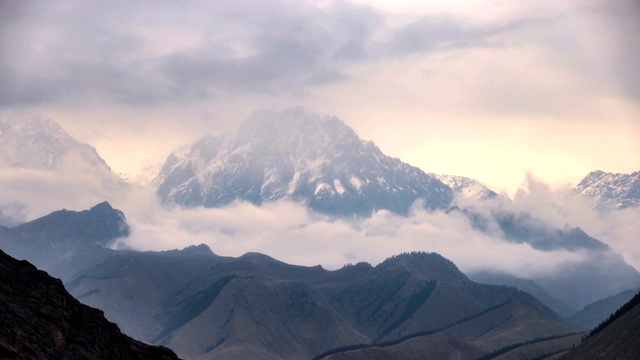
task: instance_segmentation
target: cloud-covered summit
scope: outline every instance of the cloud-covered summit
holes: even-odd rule
[[[446,209],[452,200],[452,190],[435,178],[397,159],[385,155],[373,143],[361,140],[352,129],[335,117],[323,116],[301,108],[293,108],[280,112],[269,111],[257,113],[249,117],[235,133],[219,138],[206,137],[198,141],[187,151],[171,153],[155,181],[158,194],[164,201],[186,206],[220,207],[238,200],[259,204],[285,199],[301,202],[322,213],[342,215],[370,215],[377,210],[387,210],[405,215],[415,201],[420,199],[428,209]]]
[[[126,191],[126,182],[113,172],[93,146],[81,143],[68,134],[60,125],[50,119],[32,118],[0,118],[0,187],[0,225],[13,225],[58,209],[79,205],[88,206],[99,201],[110,200]]]
[[[0,119],[0,164],[14,168],[44,169],[55,170],[64,166],[64,161],[69,162],[69,157],[75,157],[73,167],[84,167],[90,165],[96,168],[92,171],[112,172],[109,167],[92,146],[78,142],[62,129],[59,124],[49,119],[32,118],[28,119]]]

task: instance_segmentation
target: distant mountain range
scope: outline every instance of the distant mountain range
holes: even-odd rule
[[[579,329],[564,322],[550,309],[528,294],[511,287],[478,284],[470,280],[451,262],[436,254],[416,253],[395,256],[374,267],[364,262],[333,271],[320,268],[289,265],[253,252],[238,258],[217,256],[205,245],[190,247],[181,251],[147,252],[107,249],[105,245],[129,233],[124,215],[105,202],[83,212],[60,211],[14,228],[0,228],[0,247],[21,252],[23,256],[46,266],[53,275],[62,277],[70,293],[85,304],[99,308],[127,334],[144,341],[168,346],[184,357],[227,359],[242,358],[270,359],[323,357],[340,358],[339,354],[357,350],[366,354],[378,351],[394,354],[421,351],[427,354],[435,348],[451,346],[468,358],[519,348],[531,342],[544,349],[563,350],[574,345],[580,338],[570,335]]]
[[[361,263],[330,272],[319,267],[292,266],[255,252],[236,258],[217,256],[201,245],[180,251],[156,252],[112,251],[96,263],[78,272],[66,284],[67,289],[83,303],[102,309],[108,319],[117,323],[126,333],[144,341],[165,345],[187,358],[218,359],[294,359],[339,353],[346,347],[365,347],[442,333],[460,343],[466,354],[484,354],[519,342],[549,337],[562,337],[577,330],[530,295],[511,288],[473,283],[453,263],[436,254],[420,253],[404,254],[390,258],[377,266]],[[94,251],[100,254],[104,251],[97,247],[71,256],[86,257]]]
[[[381,209],[406,216],[416,201],[429,211],[441,211],[452,216],[464,215],[475,230],[516,244],[525,244],[540,251],[580,252],[588,260],[563,267],[560,271],[522,279],[509,274],[488,272],[471,274],[472,279],[496,285],[481,285],[470,280],[449,261],[436,254],[416,253],[393,257],[375,267],[362,262],[336,271],[288,265],[260,254],[250,253],[238,258],[216,256],[206,245],[158,253],[111,249],[107,246],[130,232],[125,216],[105,201],[85,211],[60,210],[24,224],[4,215],[22,212],[20,203],[0,203],[0,239],[0,247],[16,258],[26,259],[61,279],[77,299],[100,309],[126,333],[144,341],[167,345],[184,357],[223,358],[249,357],[258,359],[327,357],[332,359],[383,356],[394,358],[410,352],[443,358],[455,353],[464,358],[475,358],[496,352],[516,354],[569,348],[580,338],[566,335],[579,329],[560,320],[548,306],[565,318],[584,308],[575,318],[585,315],[593,322],[607,315],[594,301],[640,286],[640,275],[608,246],[575,227],[556,228],[516,206],[472,178],[430,174],[383,154],[372,142],[364,142],[340,120],[297,108],[281,112],[265,112],[252,115],[236,132],[218,137],[208,136],[170,155],[152,184],[161,201],[187,207],[221,207],[238,200],[259,205],[282,200],[299,202],[324,215],[356,220]],[[9,122],[0,121],[0,163],[15,169],[35,169],[54,173],[78,166],[117,188],[125,183],[109,169],[93,148],[76,142],[57,125],[48,121]],[[602,212],[638,206],[638,173],[626,175],[595,172],[588,175],[573,192],[577,196],[591,196]],[[544,305],[528,294],[498,285],[508,285],[534,294]]]
[[[189,147],[170,155],[155,180],[158,194],[163,201],[188,206],[220,207],[236,200],[248,201],[257,204],[285,199],[302,202],[314,210],[332,215],[370,215],[374,211],[382,209],[405,215],[416,200],[421,199],[428,209],[446,209],[452,201],[452,190],[437,179],[417,168],[385,155],[373,143],[361,140],[352,129],[335,117],[321,116],[299,107],[281,112],[264,112],[251,115],[235,133],[220,137],[206,136]]]
[[[554,298],[574,309],[579,309],[591,302],[638,285],[638,273],[606,245],[579,229],[569,227],[558,229],[533,216],[510,205],[509,200],[500,196],[476,180],[459,176],[427,174],[416,168],[383,154],[373,143],[361,141],[355,132],[335,117],[322,116],[300,107],[280,112],[271,111],[254,114],[233,133],[218,137],[206,136],[193,144],[171,154],[153,183],[160,198],[166,202],[174,202],[184,206],[223,206],[233,201],[248,201],[258,205],[267,202],[286,200],[302,202],[314,210],[333,216],[365,216],[382,209],[406,215],[414,201],[421,201],[427,208],[462,212],[476,229],[514,243],[526,243],[539,250],[548,251],[565,250],[589,253],[589,260],[566,270],[565,276],[559,277],[554,274],[533,280]],[[7,150],[19,143],[24,153],[33,153],[33,158],[63,159],[69,151],[86,151],[97,156],[92,148],[78,143],[53,122],[32,120],[24,123],[5,121],[3,134]],[[632,198],[633,181],[627,179],[615,194]],[[606,182],[598,181],[589,188],[593,191],[598,188],[601,195],[607,193]],[[468,207],[460,199],[470,200],[473,206]],[[498,228],[499,234],[488,233]],[[50,162],[54,168],[58,160]],[[105,163],[98,157],[97,164]],[[41,161],[33,165],[44,166]],[[47,270],[49,265],[39,264]]]

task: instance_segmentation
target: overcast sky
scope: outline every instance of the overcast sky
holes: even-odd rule
[[[320,113],[339,116],[365,140],[373,140],[384,152],[430,172],[472,176],[499,191],[513,192],[529,171],[550,184],[575,183],[593,169],[627,173],[640,170],[640,2],[635,0],[409,1],[112,1],[43,1],[3,0],[0,4],[0,116],[7,117],[44,117],[58,122],[75,137],[94,146],[116,172],[133,174],[146,163],[163,160],[172,148],[207,132],[218,133],[231,130],[253,111],[302,105]]]

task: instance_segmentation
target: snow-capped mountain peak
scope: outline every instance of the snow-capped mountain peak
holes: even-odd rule
[[[451,175],[446,175],[430,174],[439,180],[450,187],[454,193],[459,195],[466,199],[482,201],[492,199],[498,196],[496,193],[478,181],[474,179],[466,177]]]
[[[83,168],[89,171],[100,171],[112,181],[119,182],[122,181],[114,174],[106,163],[99,155],[94,147],[79,142],[68,134],[60,125],[50,119],[0,119],[0,164],[12,168],[21,168],[47,170],[59,170],[64,163],[67,167],[78,168]]]
[[[371,142],[361,140],[354,131],[336,117],[319,115],[303,108],[294,108],[282,112],[266,111],[253,114],[233,133],[221,137],[207,136],[195,142],[189,150],[171,153],[156,180],[158,194],[163,200],[187,206],[219,207],[236,200],[249,201],[258,204],[285,199],[303,202],[319,212],[344,215],[367,215],[379,208],[405,214],[416,199],[424,199],[428,208],[444,208],[451,202],[452,193],[448,187],[419,169],[385,155]]]
[[[72,138],[56,123],[51,120],[35,119],[21,120],[5,119],[0,121],[0,160],[11,167],[24,168],[55,168],[58,164],[61,157],[72,148],[82,146]]]
[[[586,196],[594,200],[597,208],[600,210],[606,210],[621,209],[640,206],[640,170],[629,174],[613,173],[609,173],[598,170],[590,173],[574,188],[574,193]]]

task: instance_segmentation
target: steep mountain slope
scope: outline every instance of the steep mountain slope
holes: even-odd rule
[[[7,359],[165,359],[179,359],[170,349],[147,345],[123,335],[115,324],[108,322],[100,311],[81,304],[67,293],[60,281],[37,269],[26,261],[18,261],[0,251],[0,346],[0,358]]]
[[[637,288],[632,290],[628,290],[595,302],[588,305],[578,312],[566,320],[568,322],[584,329],[592,329],[604,321],[619,308],[630,300],[638,292]]]
[[[211,268],[225,261],[224,257],[219,257],[210,252],[206,252],[195,248],[188,248],[181,251],[153,252],[145,253],[130,251],[125,252],[114,251],[102,262],[82,272],[76,277],[66,282],[66,286],[70,293],[85,304],[101,309],[109,320],[116,322],[125,334],[149,342],[164,328],[162,323],[156,320],[154,316],[162,310],[164,301],[172,294],[196,279]]]
[[[637,359],[640,352],[640,293],[634,296],[631,300],[618,310],[607,324],[584,342],[562,357],[562,359]]]
[[[640,170],[630,174],[608,173],[601,171],[593,171],[586,176],[574,189],[574,193],[586,196],[592,198],[595,202],[597,208],[604,211],[609,210],[640,206]]]
[[[448,206],[453,197],[450,188],[421,170],[385,155],[373,143],[362,141],[353,130],[335,117],[322,116],[300,108],[279,112],[267,112],[257,113],[248,118],[235,133],[222,137],[207,136],[196,142],[190,148],[170,154],[156,180],[157,193],[163,201],[188,206],[220,207],[238,199],[258,204],[285,199],[303,202],[316,211],[336,215],[370,215],[374,210],[384,209],[398,213],[406,213],[415,200],[422,199],[428,208],[441,209]]]

